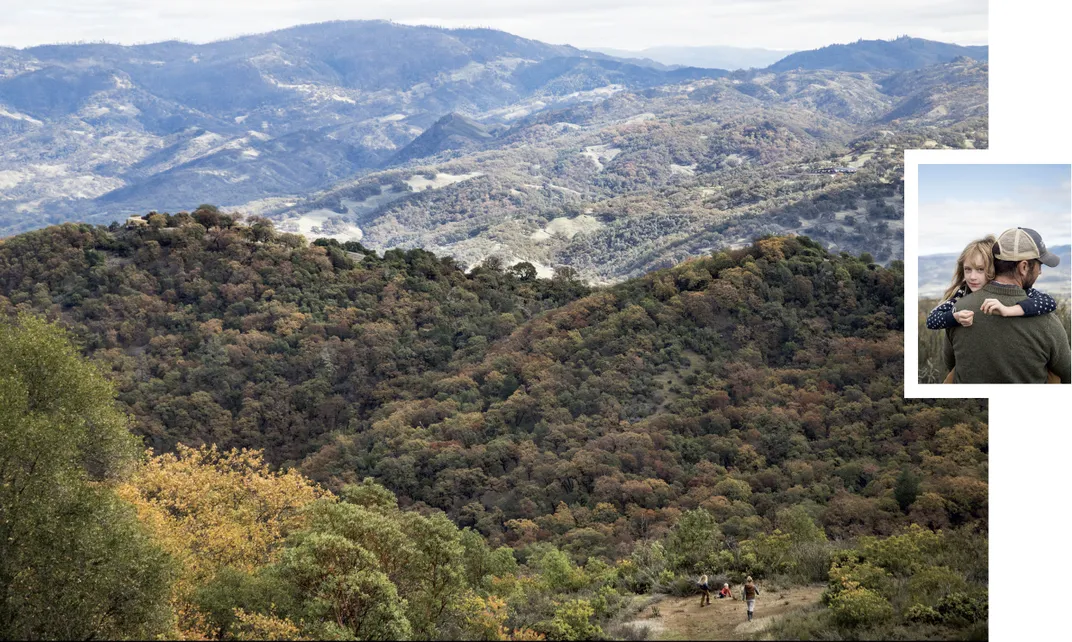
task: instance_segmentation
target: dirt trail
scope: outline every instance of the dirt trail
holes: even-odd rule
[[[661,612],[658,618],[645,617],[652,611],[646,608],[642,617],[629,623],[637,627],[648,626],[656,640],[736,640],[763,630],[775,621],[789,613],[818,603],[824,589],[824,585],[813,585],[774,591],[763,591],[757,600],[753,622],[748,622],[745,604],[742,600],[712,599],[711,605],[700,608],[700,595],[683,598],[668,597],[652,604]]]

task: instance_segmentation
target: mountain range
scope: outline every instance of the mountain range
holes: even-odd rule
[[[983,61],[988,61],[988,46],[964,46],[903,36],[893,40],[862,40],[849,44],[834,44],[816,50],[793,53],[770,65],[769,69],[773,71],[784,71],[792,69],[813,69],[818,68],[847,71],[868,71],[888,69],[912,69],[950,61],[961,56]]]
[[[630,50],[596,47],[596,51],[622,58],[649,60],[660,65],[672,66],[687,66],[733,70],[766,67],[794,52],[790,50],[778,50],[723,46],[661,46],[646,48],[642,50]]]
[[[554,265],[570,265],[592,280],[615,280],[766,231],[805,232],[837,249],[874,249],[877,261],[901,257],[898,231],[900,150],[907,146],[986,147],[987,66],[956,46],[904,38],[881,45],[889,70],[829,71],[823,58],[795,58],[791,69],[736,71],[672,66],[533,41],[490,29],[444,29],[365,21],[316,24],[202,45],[174,42],[134,46],[62,44],[0,51],[0,235],[68,220],[105,222],[158,211],[191,210],[203,202],[276,218],[284,229],[366,243],[375,248],[426,246],[472,264],[496,254],[508,262],[529,261],[548,274]],[[858,57],[873,66],[872,41],[839,48],[842,68]],[[819,176],[813,169],[848,164],[859,171],[853,176]]]
[[[959,253],[943,253],[919,256],[918,285],[918,293],[921,298],[939,298],[950,284],[951,275],[956,264]],[[1072,293],[1072,245],[1062,245],[1048,248],[1061,259],[1056,268],[1044,267],[1035,287],[1055,297],[1068,298]]]

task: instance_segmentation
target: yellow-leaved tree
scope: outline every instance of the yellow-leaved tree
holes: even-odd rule
[[[149,528],[160,545],[180,563],[182,573],[174,585],[172,600],[178,617],[179,635],[186,637],[212,637],[218,632],[210,630],[206,615],[195,606],[194,592],[209,583],[223,570],[251,573],[276,561],[287,534],[306,525],[302,508],[320,498],[333,499],[329,493],[295,471],[271,472],[259,451],[244,450],[220,451],[214,446],[195,448],[179,445],[174,454],[152,455],[118,490],[118,495],[135,505],[140,520]]]

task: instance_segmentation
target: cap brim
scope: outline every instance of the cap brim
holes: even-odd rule
[[[1058,266],[1060,261],[1060,257],[1048,251],[1041,256],[1039,260],[1045,265],[1052,268]]]

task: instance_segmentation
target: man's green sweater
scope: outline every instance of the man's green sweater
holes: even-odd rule
[[[945,344],[945,361],[948,368],[955,368],[954,383],[1046,383],[1048,370],[1059,376],[1062,383],[1072,383],[1072,358],[1070,354],[1069,339],[1056,314],[1045,314],[1033,317],[1005,317],[983,314],[980,309],[985,298],[997,298],[1003,305],[1012,306],[1027,297],[1025,291],[1017,286],[991,282],[978,290],[963,297],[956,304],[956,311],[969,310],[974,311],[973,324],[968,327],[958,326],[948,330],[948,340]]]

